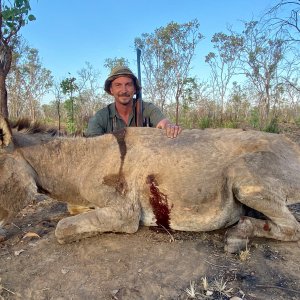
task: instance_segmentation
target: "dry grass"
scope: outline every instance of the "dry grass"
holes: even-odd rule
[[[188,288],[185,290],[187,294],[190,299],[194,299],[196,298],[196,294],[199,294],[196,291],[195,286],[195,282],[193,281],[191,282],[190,283],[190,288]]]
[[[248,261],[246,260],[250,259],[250,250],[248,248],[248,243],[246,244],[246,248],[245,250],[240,252],[239,255],[239,259],[244,262],[244,261]]]
[[[214,279],[213,283],[209,283],[206,277],[206,276],[201,278],[201,281],[198,288],[199,291],[197,291],[197,287],[194,281],[190,281],[190,287],[185,290],[186,294],[188,295],[188,299],[213,299],[210,297],[213,297],[216,293],[220,295],[228,297],[232,297],[232,294],[233,288],[228,288],[227,285],[228,281],[224,281],[223,276],[219,279]]]
[[[231,293],[233,289],[231,288],[228,289],[227,286],[227,281],[223,281],[223,277],[221,277],[220,281],[217,281],[216,278],[214,284],[215,292],[216,290],[219,294],[224,295],[228,297],[231,297],[230,293]]]

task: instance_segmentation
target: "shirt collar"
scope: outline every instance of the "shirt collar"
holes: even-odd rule
[[[116,117],[120,119],[120,117],[116,110],[115,105],[115,103],[112,103],[108,105],[109,111],[109,117],[112,118]],[[131,116],[133,116],[135,109],[135,101],[133,101],[133,108],[131,114]]]

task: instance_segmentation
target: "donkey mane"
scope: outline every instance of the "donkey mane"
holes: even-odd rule
[[[12,130],[15,131],[27,134],[35,134],[39,133],[44,134],[48,134],[53,137],[59,135],[59,132],[57,128],[48,126],[38,121],[33,122],[28,118],[21,118],[15,121],[10,121],[9,125]]]
[[[63,136],[57,128],[48,126],[37,121],[33,122],[26,118],[21,118],[17,120],[9,122],[9,126],[12,132],[12,143],[14,147],[19,148],[26,147],[39,144],[46,143],[61,136]]]

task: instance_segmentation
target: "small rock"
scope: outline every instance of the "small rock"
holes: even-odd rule
[[[65,275],[66,274],[70,271],[66,269],[62,269],[61,272],[61,273]]]
[[[24,249],[20,249],[22,250],[14,251],[14,255],[17,256],[19,256],[22,252],[26,251]]]

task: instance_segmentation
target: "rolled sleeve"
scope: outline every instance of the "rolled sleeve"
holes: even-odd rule
[[[151,125],[154,127],[156,127],[159,122],[164,119],[166,118],[159,108],[152,103],[146,103],[148,102],[144,103],[144,116],[149,118],[150,120]]]
[[[105,127],[107,122],[104,121],[103,114],[102,115],[101,111],[98,111],[93,117],[91,117],[88,123],[88,127],[86,131],[86,136],[90,137],[95,136],[102,135],[107,132]]]

